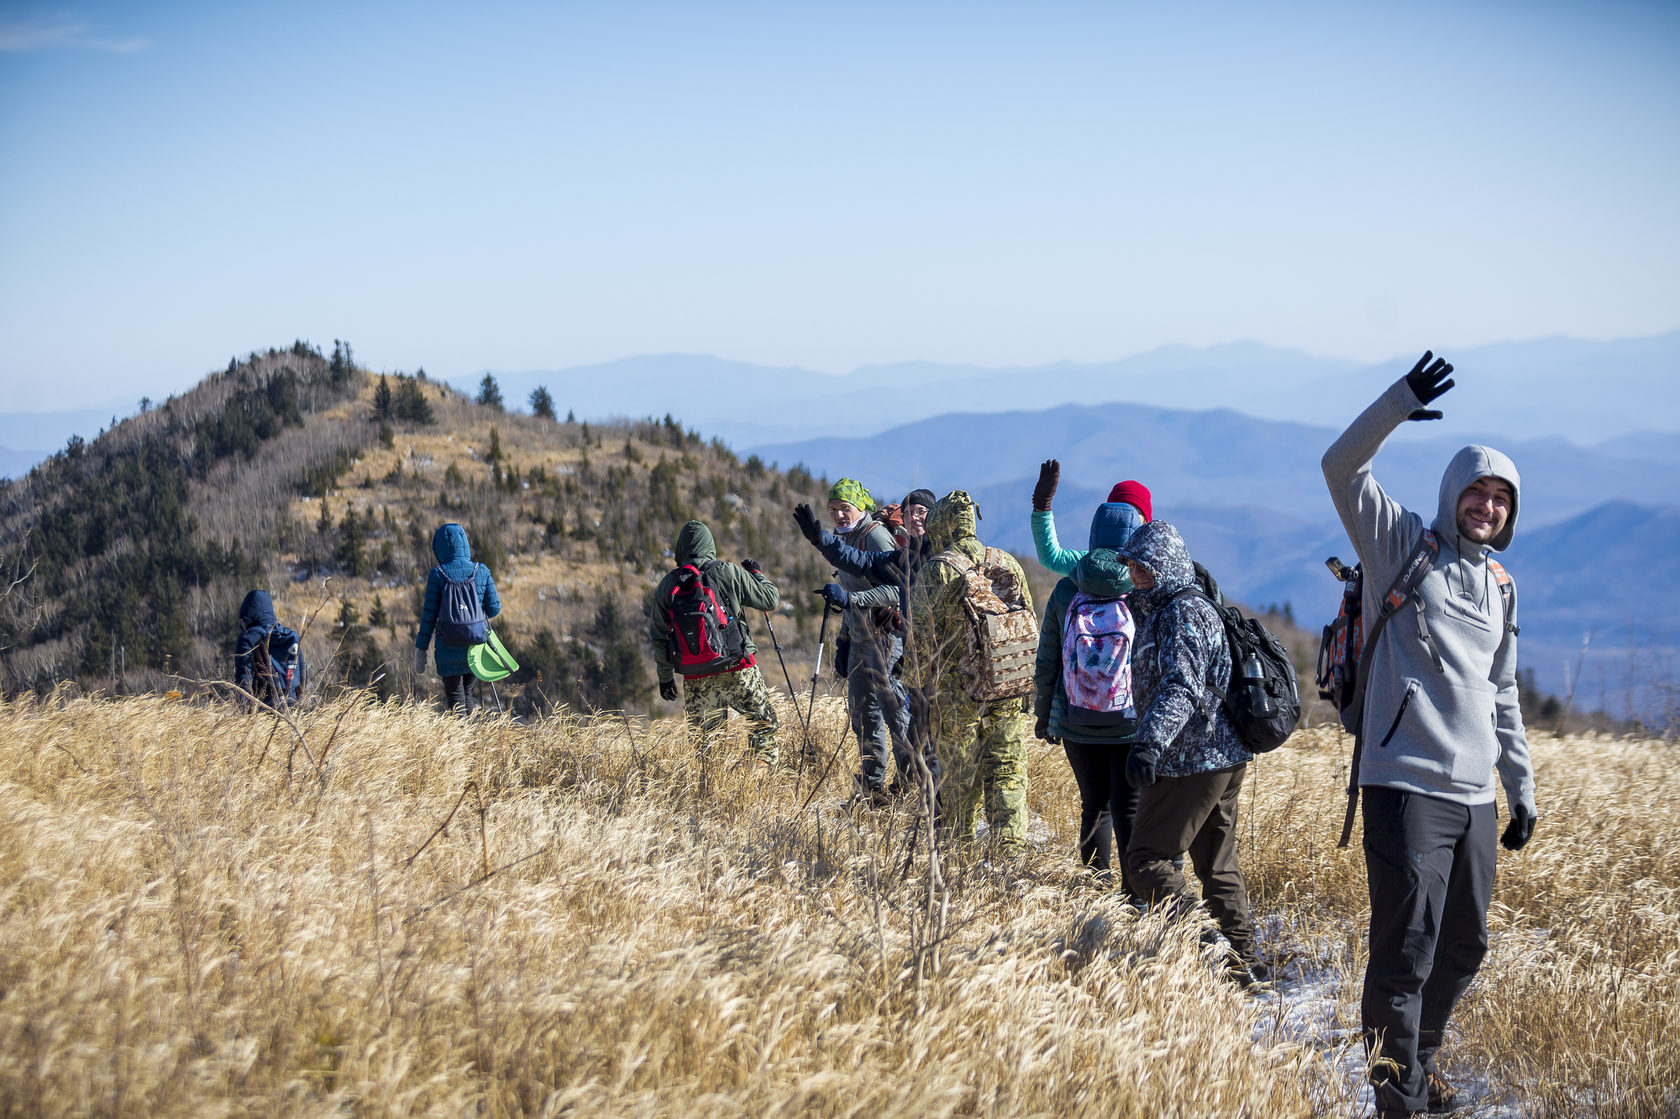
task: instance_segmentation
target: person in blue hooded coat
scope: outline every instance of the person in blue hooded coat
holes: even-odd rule
[[[1081,801],[1080,858],[1104,880],[1111,875],[1111,851],[1117,839],[1123,868],[1137,807],[1139,791],[1126,780],[1125,766],[1136,729],[1136,712],[1129,703],[1116,703],[1120,709],[1112,714],[1085,711],[1070,704],[1067,682],[1071,667],[1067,662],[1070,610],[1096,612],[1105,609],[1132,625],[1123,597],[1133,589],[1128,569],[1116,553],[1145,521],[1142,512],[1129,502],[1111,502],[1098,506],[1090,526],[1089,549],[1051,592],[1043,617],[1036,660],[1034,700],[1035,738],[1062,745],[1076,779]],[[1101,673],[1075,672],[1076,683],[1098,674],[1112,677],[1111,686],[1122,700],[1130,695],[1129,644],[1133,635],[1121,632],[1112,637],[1119,663],[1100,665]]]
[[[294,683],[301,684],[302,661],[299,652],[299,634],[277,622],[269,592],[258,589],[249,592],[242,602],[239,613],[241,632],[234,645],[235,682],[259,701],[279,706],[293,699]]]
[[[439,564],[429,572],[415,645],[414,668],[417,675],[425,673],[427,650],[432,643],[445,582],[473,578],[486,619],[499,615],[501,606],[494,579],[488,567],[472,559],[469,539],[462,525],[451,522],[437,528],[431,545]],[[435,645],[434,666],[442,681],[446,708],[470,715],[475,701],[475,682],[468,660],[468,647],[448,644],[439,639]]]

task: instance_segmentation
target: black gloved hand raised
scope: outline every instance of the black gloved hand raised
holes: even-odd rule
[[[1034,488],[1032,498],[1032,507],[1034,511],[1049,511],[1052,507],[1052,500],[1058,485],[1060,468],[1058,459],[1050,459],[1042,463],[1038,480]]]
[[[760,574],[762,569],[760,565],[755,560],[748,558],[741,561],[740,565],[743,569],[752,574]]]
[[[1449,378],[1454,366],[1441,359],[1433,359],[1432,351],[1426,351],[1406,377],[1409,387],[1420,402],[1426,405],[1432,402],[1454,386],[1455,382]],[[1416,421],[1441,419],[1444,415],[1440,410],[1416,409],[1407,418]]]
[[[1520,850],[1531,839],[1537,819],[1536,814],[1519,801],[1511,806],[1511,819],[1501,838],[1502,846],[1513,851]]]
[[[661,681],[659,685],[659,692],[662,699],[668,701],[674,701],[678,699],[678,690],[674,680],[669,680]]]
[[[1156,767],[1159,755],[1157,750],[1145,747],[1134,746],[1128,756],[1125,769],[1127,781],[1135,788],[1146,789],[1156,783],[1157,777]]]
[[[823,530],[820,522],[809,504],[796,504],[792,515],[802,535],[815,546],[820,543]]]
[[[838,609],[845,609],[849,604],[850,594],[837,583],[831,582],[814,592],[824,598],[825,605]]]

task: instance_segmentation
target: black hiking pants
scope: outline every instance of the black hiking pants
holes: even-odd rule
[[[1238,807],[1246,763],[1224,769],[1181,777],[1162,777],[1141,792],[1126,861],[1133,888],[1146,903],[1194,906],[1183,875],[1173,859],[1187,853],[1202,887],[1203,902],[1244,966],[1258,963],[1254,924],[1245,883],[1238,864],[1237,845]]]
[[[471,715],[476,705],[476,677],[470,674],[463,675],[446,675],[441,677],[443,687],[445,710],[456,711],[463,715]]]
[[[1371,1072],[1378,1109],[1423,1111],[1427,1106],[1426,1085],[1451,1012],[1477,972],[1488,948],[1487,916],[1495,870],[1497,810],[1494,803],[1470,806],[1374,785],[1363,789],[1364,848],[1371,905],[1368,966],[1362,995],[1362,1019],[1367,1052],[1381,1060]]]
[[[1081,862],[1106,876],[1111,870],[1111,849],[1117,841],[1123,869],[1126,853],[1131,841],[1138,803],[1138,791],[1126,780],[1125,767],[1130,750],[1127,744],[1075,742],[1064,738],[1062,744],[1079,789],[1081,808],[1079,850]]]

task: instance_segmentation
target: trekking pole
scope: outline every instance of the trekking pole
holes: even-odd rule
[[[795,703],[796,713],[800,719],[807,735],[809,734],[809,720],[801,710],[797,700],[797,694],[791,680],[791,675],[786,664],[782,649],[777,638],[769,611],[763,611],[768,631],[784,675],[790,694],[790,699]]]
[[[819,630],[819,639],[813,668],[810,691],[807,704],[808,715],[807,728],[814,720],[814,701],[818,683],[830,606],[825,598]],[[796,778],[796,796],[801,785],[810,744],[809,733],[801,753],[800,764]]]

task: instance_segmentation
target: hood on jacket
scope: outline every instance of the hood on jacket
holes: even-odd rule
[[[1196,576],[1191,556],[1176,528],[1168,522],[1155,520],[1140,526],[1124,547],[1117,550],[1121,561],[1133,562],[1149,571],[1156,584],[1149,590],[1131,592],[1152,609],[1178,592],[1196,584]]]
[[[250,591],[244,598],[239,610],[239,617],[242,628],[247,629],[262,626],[271,628],[278,624],[269,592],[260,589]]]
[[[1093,549],[1080,559],[1069,576],[1080,591],[1093,598],[1106,599],[1118,598],[1132,589],[1128,570],[1114,550],[1100,547]]]
[[[1124,546],[1138,527],[1145,523],[1146,519],[1136,506],[1126,502],[1109,502],[1098,506],[1091,521],[1088,550],[1102,549],[1115,550]]]
[[[673,547],[673,554],[678,567],[693,563],[698,565],[717,559],[716,545],[712,532],[706,524],[698,520],[691,520],[685,524],[679,532]]]
[[[439,564],[446,566],[459,561],[471,561],[471,547],[465,530],[460,524],[451,522],[440,526],[433,535],[432,549]]]
[[[965,539],[978,539],[977,522],[981,518],[978,505],[966,491],[953,490],[938,501],[930,511],[926,524],[926,534],[934,551],[942,551]]]
[[[1437,535],[1456,541],[1458,537],[1458,500],[1467,488],[1482,478],[1495,477],[1508,483],[1512,491],[1511,511],[1505,526],[1486,547],[1502,552],[1511,545],[1519,509],[1519,475],[1512,460],[1501,452],[1483,445],[1468,445],[1457,452],[1447,466],[1440,485],[1437,516],[1434,526]]]

